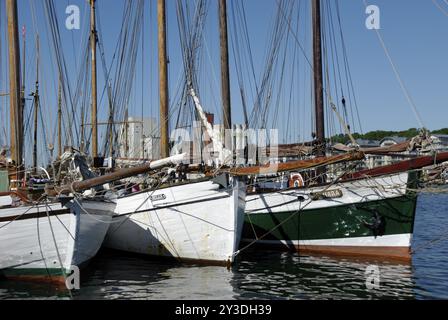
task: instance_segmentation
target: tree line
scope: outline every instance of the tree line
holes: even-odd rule
[[[374,140],[379,141],[387,137],[404,137],[410,139],[418,135],[420,131],[420,129],[415,128],[411,128],[403,131],[388,131],[380,130],[368,132],[364,134],[354,133],[352,134],[355,139]],[[334,136],[330,139],[334,143],[341,143],[346,144],[350,140],[348,136],[343,134],[338,135]],[[444,134],[448,135],[448,128],[444,128],[439,130],[431,131],[431,134]]]

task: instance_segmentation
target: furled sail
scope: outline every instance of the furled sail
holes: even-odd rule
[[[371,177],[392,174],[409,171],[421,169],[426,167],[443,163],[448,161],[448,152],[446,152],[428,156],[420,157],[413,159],[399,162],[391,165],[373,168],[351,173],[345,176],[344,179],[355,179]]]
[[[405,142],[386,147],[363,148],[358,149],[366,154],[378,154],[397,153],[406,152],[408,149],[410,145],[410,141]],[[343,144],[335,144],[332,148],[337,151],[346,152],[354,151],[356,149],[355,148],[347,146]]]
[[[320,157],[312,159],[306,160],[290,161],[290,162],[275,164],[270,164],[262,166],[258,166],[237,168],[233,168],[227,171],[232,175],[237,176],[244,176],[266,174],[273,174],[290,171],[297,170],[309,169],[317,167],[335,164],[344,162],[355,161],[363,160],[365,156],[363,152],[358,151],[354,151],[346,154],[333,156],[329,157]]]

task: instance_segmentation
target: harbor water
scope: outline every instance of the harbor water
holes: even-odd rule
[[[82,274],[81,288],[70,296],[66,290],[59,289],[43,284],[32,284],[0,280],[0,299],[123,299],[174,300],[283,299],[448,299],[448,193],[439,194],[422,194],[419,198],[413,246],[416,251],[411,264],[393,264],[380,261],[356,261],[340,258],[302,256],[298,254],[275,252],[263,252],[258,249],[251,249],[242,253],[233,267],[229,270],[222,267],[209,267],[179,264],[174,262],[124,255],[116,252],[102,251]],[[371,281],[369,270],[374,270],[380,276]]]

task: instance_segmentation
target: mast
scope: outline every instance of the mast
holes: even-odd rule
[[[36,56],[36,81],[35,92],[33,93],[34,99],[34,128],[33,151],[33,172],[37,174],[37,151],[38,119],[38,111],[40,102],[39,91],[39,60],[40,52],[39,35],[37,35],[36,46],[37,51]]]
[[[321,17],[320,0],[312,0],[312,10],[313,32],[313,59],[314,81],[315,108],[316,126],[316,140],[319,146],[317,156],[325,156],[325,148],[321,148],[325,142],[325,126],[324,111],[323,88],[323,78],[322,55],[322,46],[321,23]]]
[[[158,14],[158,39],[159,61],[159,70],[160,92],[160,117],[161,139],[161,158],[165,158],[169,157],[170,150],[169,149],[169,124],[168,105],[169,101],[168,84],[168,69],[166,25],[166,5],[165,0],[158,0],[157,6]]]
[[[20,86],[20,56],[18,31],[17,0],[6,0],[8,27],[9,51],[9,58],[10,102],[10,142],[11,160],[15,163],[17,170],[17,180],[21,179],[20,178],[19,172],[22,166],[23,130],[23,126]]]
[[[228,39],[227,16],[227,0],[219,0],[219,18],[220,40],[221,62],[221,82],[222,96],[223,118],[224,129],[232,129],[231,106],[229,64]]]
[[[108,86],[109,96],[109,129],[110,127],[109,136],[109,157],[112,158],[113,158],[114,152],[113,148],[114,146],[114,118],[112,101],[111,96],[112,98],[111,91],[111,85],[109,82]]]
[[[22,28],[22,37],[23,49],[22,68],[22,75],[21,82],[22,80],[21,87],[21,101],[22,119],[23,117],[23,111],[25,108],[25,92],[26,72],[26,29],[24,25]]]
[[[58,93],[58,153],[59,159],[62,155],[62,90],[61,79],[59,76]]]
[[[128,108],[127,106],[125,113],[125,127],[124,125],[125,130],[124,135],[125,133],[125,145],[124,149],[125,157],[126,159],[128,157],[129,145],[129,139],[128,135],[129,131],[129,127],[128,123],[129,117],[128,112]]]
[[[96,29],[96,23],[95,4],[96,0],[90,0],[91,16],[90,26],[91,28],[90,40],[91,52],[91,65],[92,97],[91,115],[92,129],[92,154],[93,158],[98,158],[98,138],[97,115],[97,76],[96,53],[97,36]]]
[[[85,153],[85,122],[84,117],[85,119],[85,113],[83,108],[81,111],[81,130],[80,147],[80,151],[83,153]]]

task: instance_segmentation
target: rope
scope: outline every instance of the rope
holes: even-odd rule
[[[448,12],[438,4],[436,0],[432,0],[433,4],[446,16],[448,17]],[[446,4],[448,4],[446,0],[444,0]]]
[[[20,215],[16,217],[12,220],[1,226],[0,225],[0,230],[11,224],[13,222],[18,220],[28,213],[33,209],[38,207],[40,203],[37,203],[32,206],[29,207],[25,212]],[[40,202],[43,198],[44,196],[37,200]]]
[[[419,124],[421,128],[425,127],[423,123],[422,119],[417,109],[417,107],[410,95],[410,94],[402,79],[394,62],[392,58],[380,32],[378,29],[374,29],[382,47],[391,65],[397,79],[406,98],[408,102],[411,107],[415,117]],[[366,0],[363,0],[364,3],[366,8],[368,7]]]
[[[46,272],[47,270],[47,274],[51,279],[51,275],[48,268],[46,260],[44,256],[41,240],[39,223],[40,219],[40,213],[38,209],[38,218],[36,219],[37,225],[37,232],[39,248],[40,253],[45,266]]]
[[[429,241],[419,246],[411,251],[412,254],[414,254],[420,251],[420,250],[427,249],[431,247],[435,244],[443,241],[448,239],[448,229],[444,234],[444,235]]]
[[[76,197],[74,200],[74,201],[79,207],[81,210],[83,212],[89,216],[94,220],[101,223],[105,224],[109,224],[110,225],[118,222],[109,221],[109,222],[98,219],[92,214],[87,211],[82,205]]]
[[[56,251],[57,255],[60,265],[62,275],[64,279],[65,284],[67,281],[66,271],[62,263],[62,261],[56,239],[51,221],[50,214],[49,216],[48,205],[46,208],[46,212],[49,223],[50,228],[52,236]],[[69,290],[70,297],[73,298],[72,293],[71,295],[71,290]]]

